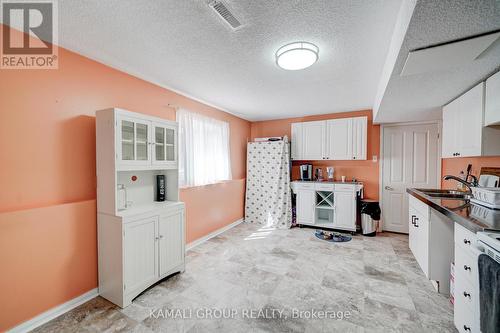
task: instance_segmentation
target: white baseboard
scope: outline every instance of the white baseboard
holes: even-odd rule
[[[98,296],[98,288],[95,288],[75,298],[70,300],[47,311],[42,313],[35,317],[14,327],[8,331],[10,333],[27,332],[32,330],[63,314],[88,301]]]
[[[201,244],[212,238],[217,236],[222,233],[238,225],[243,222],[245,222],[243,218],[240,219],[232,223],[221,228],[216,230],[213,232],[186,245],[186,251],[188,251]]]

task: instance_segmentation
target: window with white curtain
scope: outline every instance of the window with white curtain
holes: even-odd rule
[[[229,123],[191,112],[181,109],[177,110],[177,120],[179,124],[179,182],[181,186],[197,186],[214,183],[224,180],[230,180],[232,177],[231,172],[229,135],[230,137]]]

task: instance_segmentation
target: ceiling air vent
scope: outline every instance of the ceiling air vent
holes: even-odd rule
[[[233,30],[235,30],[241,27],[242,25],[238,19],[231,13],[226,5],[221,1],[214,1],[216,0],[209,2],[209,6],[228,24]]]

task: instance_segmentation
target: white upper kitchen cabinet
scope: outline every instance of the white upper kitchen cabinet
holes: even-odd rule
[[[482,82],[470,90],[447,105],[443,107],[443,134],[442,157],[466,157],[477,156],[500,155],[500,127],[485,127],[483,121],[485,109],[485,84]]]
[[[302,158],[305,160],[318,160],[325,159],[326,141],[325,136],[325,121],[313,121],[311,122],[306,122],[302,123]]]
[[[328,149],[325,157],[330,160],[348,160],[352,159],[353,155],[352,149],[353,147],[353,129],[352,127],[353,123],[352,118],[342,118],[338,119],[326,120],[327,134],[327,145]]]
[[[357,160],[367,160],[367,117],[357,117],[352,119],[352,132],[353,130],[352,139],[352,159]]]
[[[485,126],[500,125],[500,72],[498,72],[486,80],[485,107]]]
[[[366,160],[367,140],[367,117],[356,117],[354,118],[343,118],[320,121],[293,123],[291,126],[292,146],[291,151],[293,160]]]
[[[457,137],[459,133],[458,128],[458,121],[459,105],[456,100],[443,107],[443,111],[442,146],[442,157],[444,158],[455,157],[458,150],[458,137]]]
[[[302,123],[292,123],[291,126],[291,159],[294,160],[299,160],[303,159],[302,154]]]

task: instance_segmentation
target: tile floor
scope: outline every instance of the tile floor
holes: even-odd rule
[[[188,252],[186,272],[172,276],[143,293],[127,309],[120,309],[102,298],[98,297],[38,328],[35,332],[119,332],[375,332],[454,332],[452,307],[447,298],[434,292],[430,283],[423,275],[408,247],[408,236],[386,233],[371,238],[357,235],[348,243],[330,243],[314,238],[314,229],[269,230],[244,223],[208,241]],[[344,315],[344,319],[320,318],[308,319],[295,317],[300,309],[303,317],[322,310],[325,316]],[[209,310],[220,310],[227,316],[236,311],[231,319],[200,318],[210,316]],[[220,316],[221,312],[213,312],[214,316]]]

